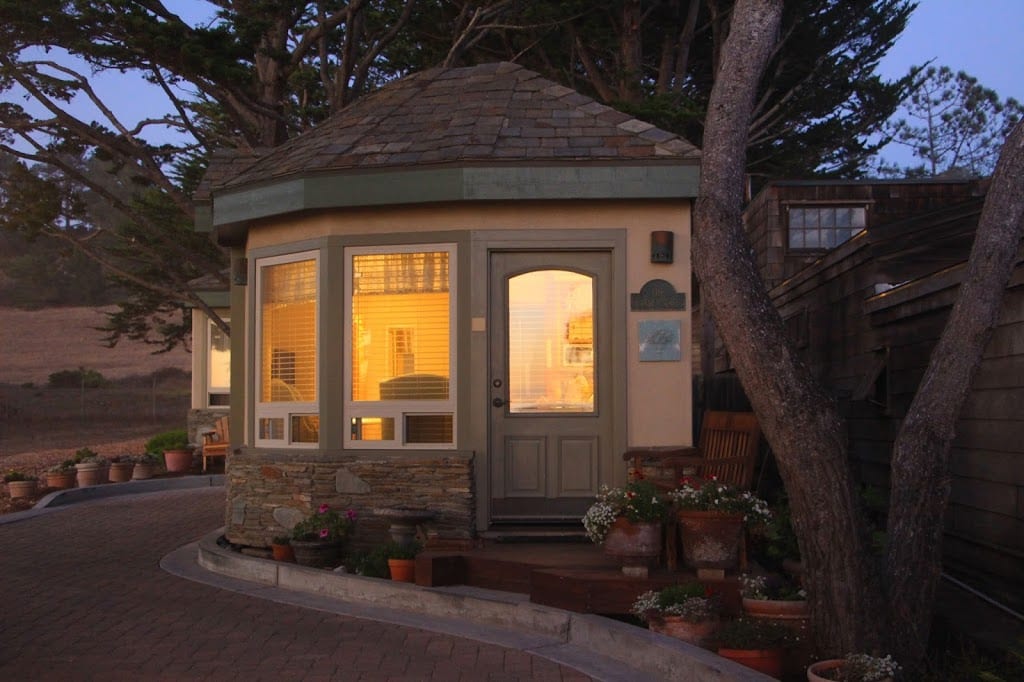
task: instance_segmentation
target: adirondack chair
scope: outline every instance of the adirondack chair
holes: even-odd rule
[[[229,427],[229,419],[226,415],[217,419],[214,425],[214,430],[203,434],[203,441],[201,452],[203,463],[203,472],[207,471],[209,458],[221,457],[226,458],[230,444]]]
[[[689,475],[699,478],[715,478],[720,482],[746,490],[752,487],[760,439],[760,429],[754,413],[708,411],[704,413],[698,447],[694,448],[650,448],[628,450],[622,457],[632,464],[633,477],[643,476],[665,491],[675,488],[683,477]],[[665,553],[668,569],[677,569],[678,551],[674,519],[670,519],[665,536]],[[741,550],[741,569],[746,567],[745,542]]]

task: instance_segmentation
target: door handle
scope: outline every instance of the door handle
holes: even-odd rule
[[[507,403],[504,399],[500,397],[495,397],[492,401],[492,405],[497,408],[503,407]]]

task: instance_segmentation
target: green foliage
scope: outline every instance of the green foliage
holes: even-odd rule
[[[95,460],[99,458],[99,454],[87,447],[85,447],[76,451],[72,461],[74,464],[81,463],[88,460]]]
[[[76,370],[63,370],[50,374],[48,378],[48,385],[52,388],[99,388],[106,385],[108,382],[104,376],[98,371],[80,367]]]
[[[1014,98],[1000,99],[996,92],[981,85],[977,79],[961,71],[955,73],[948,67],[929,66],[912,68],[913,91],[898,113],[902,115],[888,124],[887,132],[899,144],[910,148],[921,162],[918,166],[900,167],[883,164],[882,171],[890,175],[906,175],[912,177],[932,177],[942,175],[975,177],[992,174],[1004,140],[1024,114],[1024,106]]]
[[[333,542],[339,542],[347,540],[355,525],[356,515],[354,511],[350,509],[344,512],[330,508],[328,504],[321,504],[307,517],[295,525],[292,530],[292,539],[305,541],[314,540]]]
[[[409,560],[414,559],[422,550],[422,544],[418,541],[414,541],[407,545],[402,544],[392,541],[385,546],[385,553],[388,559],[404,559]]]
[[[720,647],[735,649],[765,649],[785,646],[793,641],[793,633],[791,629],[771,620],[751,618],[739,618],[723,624],[717,632],[715,638]]]
[[[18,470],[10,469],[4,474],[3,479],[5,483],[13,482],[30,481],[36,480],[36,477],[30,475],[24,472]]]
[[[350,555],[349,564],[350,569],[356,574],[367,577],[380,578],[389,578],[389,571],[387,563],[387,550],[386,546],[380,546],[368,552],[354,552]]]
[[[189,448],[189,443],[187,433],[184,429],[175,429],[155,435],[145,443],[145,448],[148,453],[161,453],[168,450],[180,450]]]

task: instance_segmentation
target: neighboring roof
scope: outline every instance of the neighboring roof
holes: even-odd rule
[[[268,152],[246,169],[213,183],[213,225],[218,226],[222,238],[252,219],[311,209],[456,201],[580,199],[674,199],[695,197],[699,175],[700,151],[683,138],[604,105],[511,62],[462,68],[432,69],[395,81],[362,98],[309,131]]]
[[[699,160],[698,148],[676,135],[617,111],[513,63],[495,63],[472,67],[427,70],[398,80],[359,100],[310,131],[277,148],[226,184],[229,188],[316,170],[388,168],[480,161],[627,161],[681,159]]]

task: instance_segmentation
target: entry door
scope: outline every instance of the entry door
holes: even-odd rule
[[[607,252],[493,252],[490,257],[489,383],[491,516],[494,521],[538,521],[580,518],[593,500],[599,483],[612,470],[612,410],[611,295],[611,254]]]

